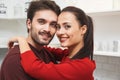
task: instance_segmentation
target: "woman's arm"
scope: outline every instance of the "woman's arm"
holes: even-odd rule
[[[18,43],[20,48],[21,53],[26,52],[24,51],[30,50],[30,48],[26,40],[26,38],[22,37],[14,37],[10,39],[8,45],[9,48],[15,47],[13,45],[14,43]],[[56,58],[56,59],[60,61],[64,56],[68,54],[68,50],[66,49],[62,50],[61,48],[53,48],[45,46],[44,48],[45,48],[53,54]]]
[[[63,60],[61,59],[68,54],[68,49],[55,48],[53,46],[52,48],[47,46],[45,48],[52,53],[57,60],[59,61]]]
[[[14,41],[19,43],[19,45],[21,53],[21,63],[23,67],[23,68],[27,74],[28,73],[31,76],[37,79],[41,79],[50,80],[48,79],[55,80],[86,80],[90,79],[91,80],[93,80],[89,77],[86,79],[82,77],[84,76],[90,76],[92,77],[92,74],[95,68],[95,64],[90,60],[87,58],[80,60],[71,60],[68,58],[67,58],[64,60],[59,64],[55,64],[51,62],[48,64],[46,64],[35,56],[33,52],[31,51],[29,46],[25,38],[21,37],[16,37],[11,41],[15,42]]]
[[[21,54],[26,51],[31,50],[27,42],[26,38],[22,37],[14,37],[10,39],[8,43],[8,47],[11,48],[12,48],[14,43],[17,42],[19,45],[20,50]]]
[[[70,60],[69,58],[65,58],[65,60],[64,60],[59,64],[55,64],[51,62],[49,64],[45,64],[44,62],[37,58],[31,50],[27,51],[22,54],[21,55],[21,63],[26,73],[27,73],[31,76],[37,79],[41,79],[50,80],[48,79],[55,80],[94,80],[90,78],[92,78],[92,74],[95,68],[95,64],[88,58],[81,59],[75,60]],[[85,77],[86,76],[88,77]]]

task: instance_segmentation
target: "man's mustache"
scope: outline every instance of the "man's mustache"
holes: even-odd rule
[[[48,35],[46,36],[51,37],[53,36],[49,33],[51,32],[41,31],[43,32],[39,31],[38,34],[43,35]]]

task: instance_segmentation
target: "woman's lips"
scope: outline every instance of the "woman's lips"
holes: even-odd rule
[[[60,42],[64,42],[69,38],[65,37],[61,37],[60,40]]]

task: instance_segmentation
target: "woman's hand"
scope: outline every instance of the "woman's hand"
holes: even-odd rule
[[[14,46],[14,44],[16,41],[19,45],[20,51],[21,54],[26,51],[31,50],[25,37],[14,37],[10,39],[8,43],[8,47],[11,48],[15,47]]]
[[[8,41],[8,48],[10,49],[14,47],[14,43],[18,43],[18,41],[17,37],[13,37],[9,39],[11,40]]]
[[[26,38],[18,36],[16,37],[9,38],[11,39],[8,41],[8,48],[10,49],[14,47],[14,43],[19,43],[20,40],[26,40]]]

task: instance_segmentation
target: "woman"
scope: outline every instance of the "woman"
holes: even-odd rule
[[[62,47],[67,47],[68,49],[67,48],[68,53],[63,55],[62,59],[59,64],[55,64],[51,62],[48,64],[46,64],[35,56],[32,51],[31,51],[25,38],[18,37],[11,39],[10,43],[11,42],[18,41],[20,47],[21,55],[21,63],[26,73],[27,73],[31,76],[39,80],[41,79],[46,80],[94,80],[93,73],[95,68],[95,64],[92,58],[93,58],[93,24],[91,18],[84,13],[81,9],[74,7],[68,7],[64,8],[58,18],[58,21],[57,30],[56,34],[59,40]],[[50,49],[51,51],[53,50],[51,49]],[[57,57],[59,57],[58,55]]]

